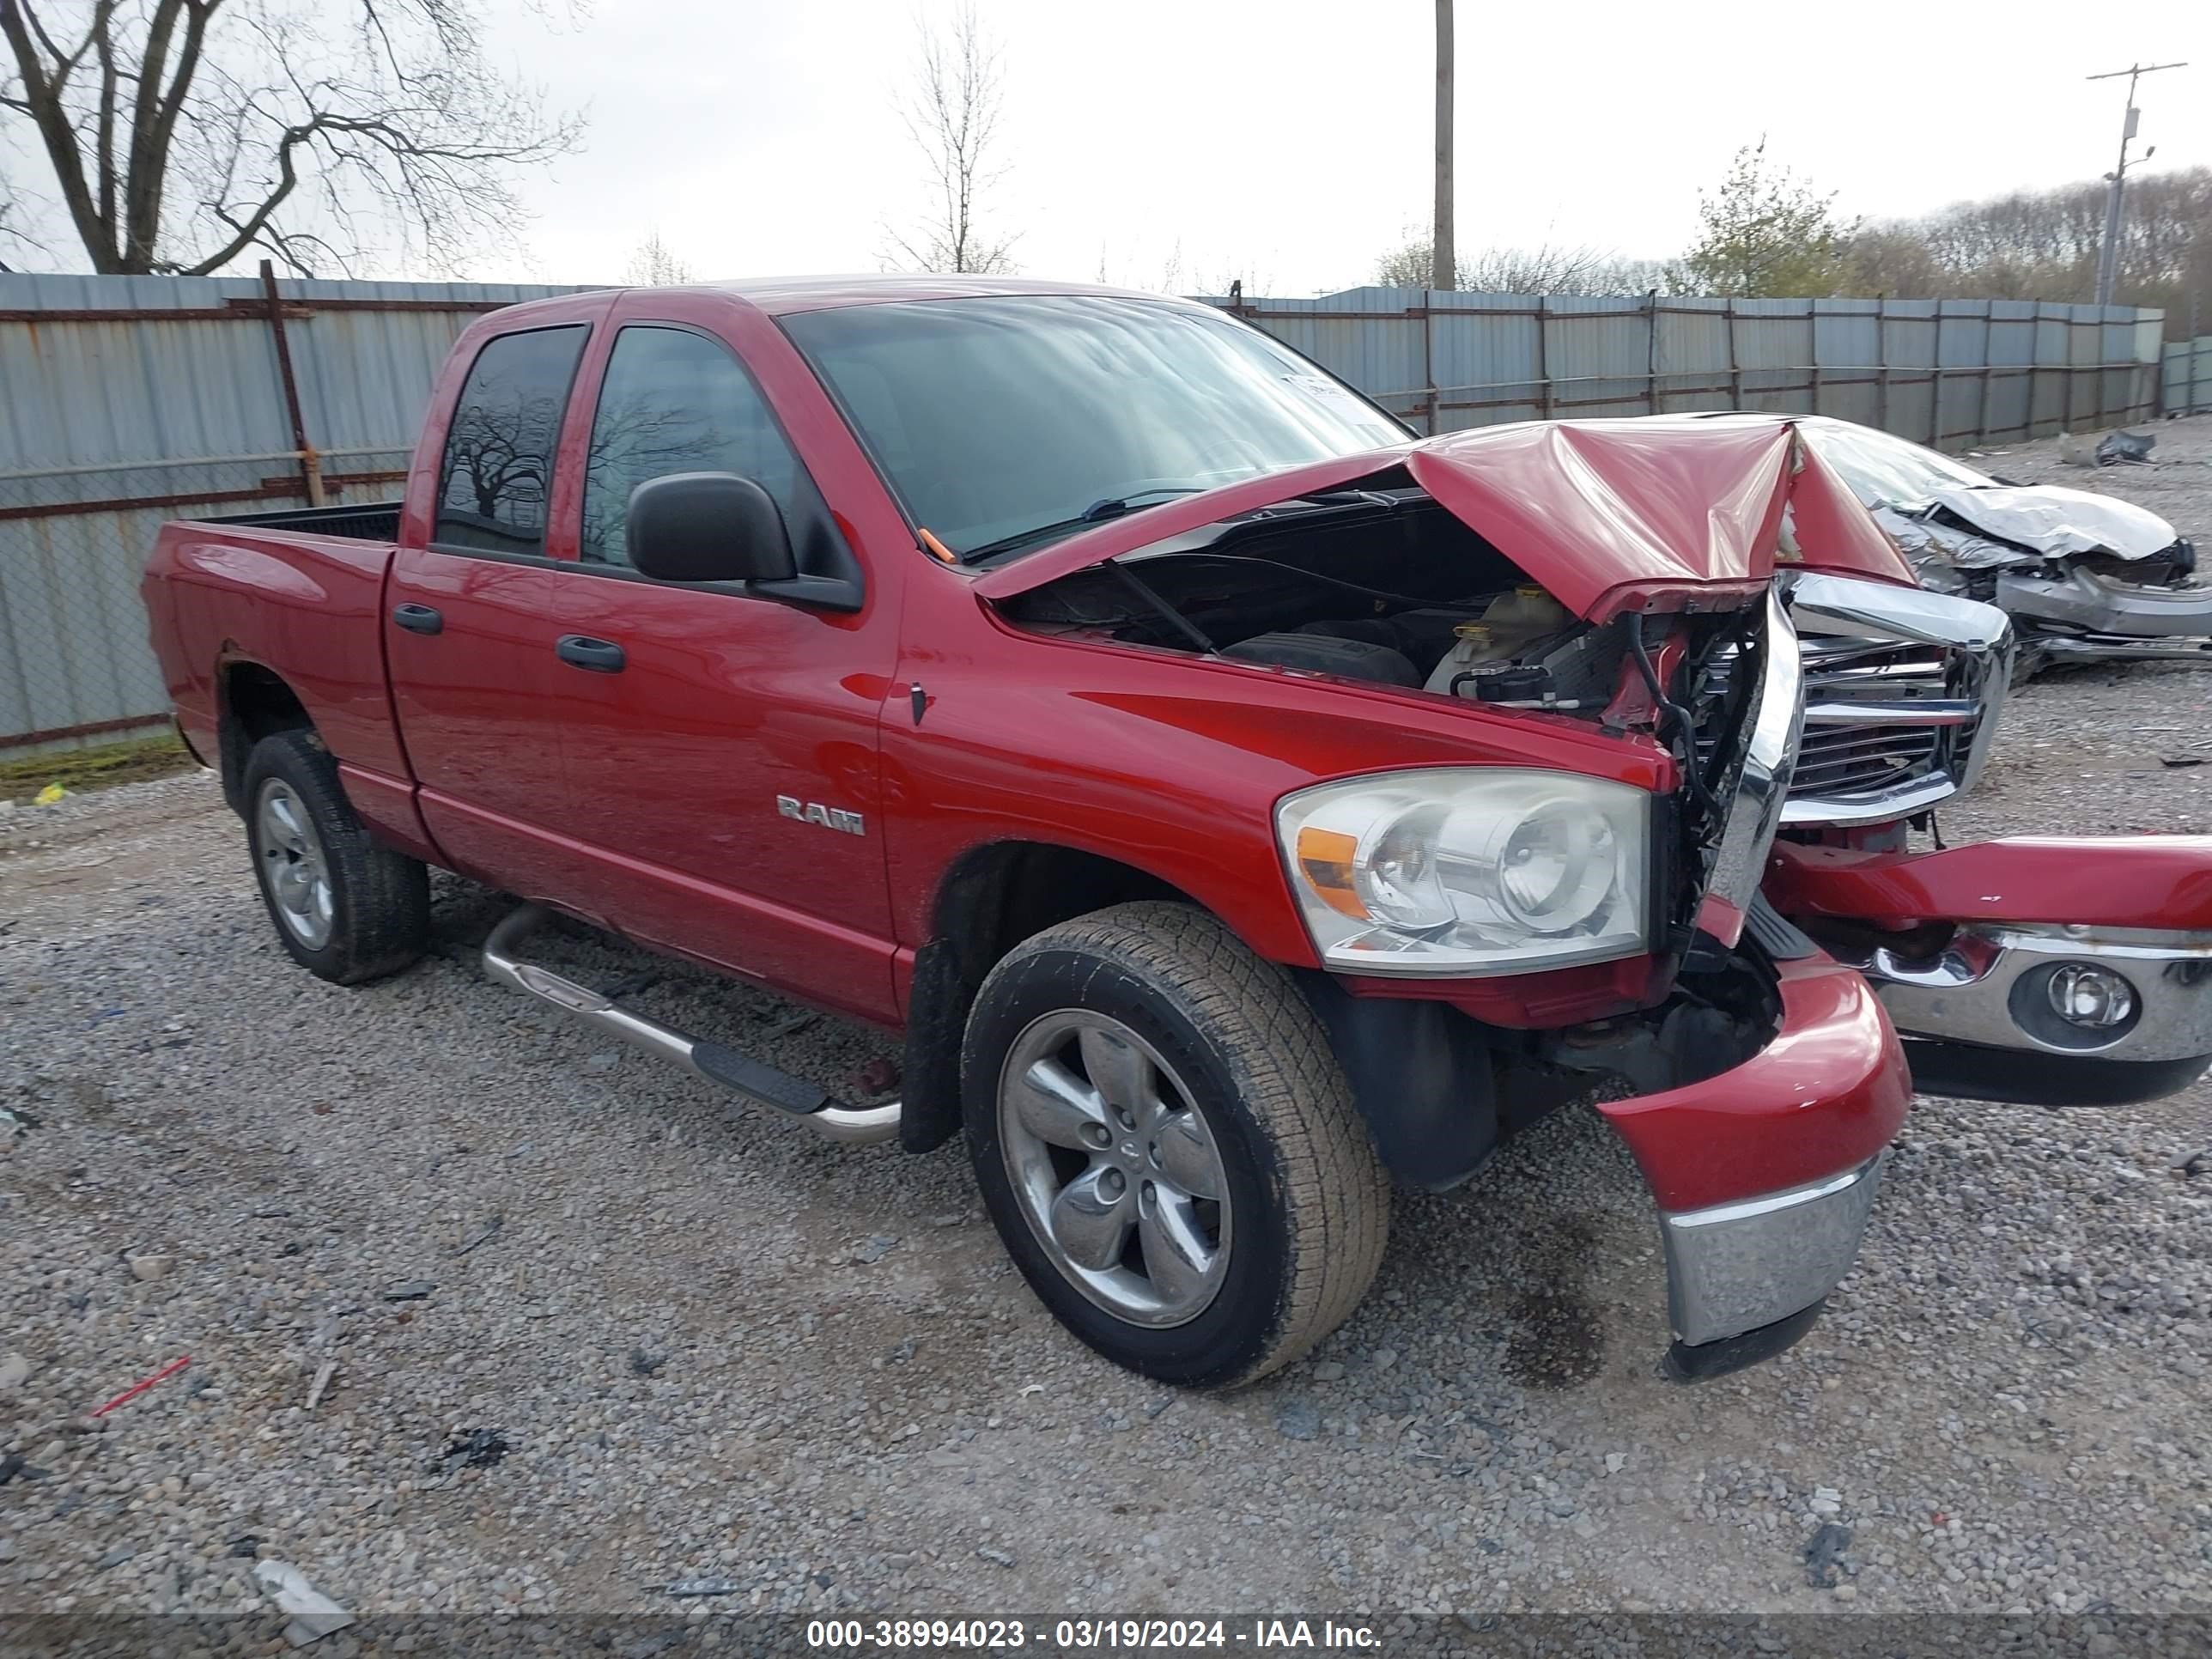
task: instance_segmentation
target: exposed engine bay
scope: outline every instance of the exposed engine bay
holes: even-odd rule
[[[1039,630],[1086,635],[1443,695],[1497,708],[1613,721],[1623,728],[1651,723],[1638,698],[1620,696],[1645,681],[1631,662],[1644,643],[1635,616],[1597,628],[1582,621],[1497,549],[1401,475],[1384,474],[1374,486],[1300,498],[1178,536],[1113,563],[1079,572],[1010,603],[1008,615]],[[1695,617],[1684,687],[1701,683],[1697,667],[1735,628],[1727,617]]]
[[[1040,632],[1110,640],[1442,696],[1502,713],[1577,720],[1660,737],[1682,769],[1677,799],[1688,863],[1671,885],[1675,950],[1686,944],[1691,911],[1713,872],[1744,751],[1759,676],[1737,670],[1764,649],[1764,605],[1653,616],[1627,611],[1601,625],[1583,622],[1498,549],[1401,473],[1385,474],[1364,487],[1297,498],[1174,536],[1113,562],[1078,570],[1005,605],[1008,617]]]

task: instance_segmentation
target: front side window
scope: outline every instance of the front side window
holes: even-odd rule
[[[543,554],[553,459],[574,372],[587,331],[581,325],[496,336],[480,350],[463,386],[447,437],[433,543],[505,553]]]
[[[700,335],[676,328],[633,325],[618,334],[603,381],[587,455],[579,556],[586,561],[627,566],[626,519],[630,495],[639,484],[673,472],[735,472],[761,485],[791,521],[799,506],[800,465],[758,391],[725,346]]]
[[[836,398],[914,521],[969,560],[1024,552],[1119,514],[1288,466],[1407,442],[1402,425],[1267,336],[1206,308],[1103,295],[1024,295],[866,305],[799,313],[780,320]]]

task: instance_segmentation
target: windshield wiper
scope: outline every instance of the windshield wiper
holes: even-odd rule
[[[1071,533],[1093,524],[1123,516],[1146,505],[1156,505],[1141,498],[1202,493],[1200,486],[1183,487],[1155,487],[1132,492],[1127,496],[1110,497],[1096,501],[1073,518],[1051,522],[969,550],[961,556],[962,563],[973,563],[993,556],[1014,550],[1059,533]]]
[[[1127,496],[1104,498],[1091,504],[1079,516],[1081,522],[1095,522],[1123,515],[1139,504],[1157,504],[1142,502],[1145,497],[1160,495],[1177,495],[1203,492],[1200,486],[1164,486],[1149,488],[1132,492]]]

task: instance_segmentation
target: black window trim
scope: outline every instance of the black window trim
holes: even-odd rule
[[[425,542],[426,550],[453,556],[491,558],[500,562],[568,563],[542,553],[529,555],[440,542],[434,534],[443,513],[452,438],[453,421],[483,356],[496,343],[529,334],[580,329],[583,335],[562,392],[561,415],[554,428],[554,453],[549,457],[549,466],[557,465],[559,447],[573,402],[577,377],[589,349],[595,325],[588,319],[501,331],[489,336],[473,356],[451,411],[439,461],[436,490],[432,504],[430,533]],[[550,534],[550,488],[546,494],[549,513],[545,532]]]
[[[803,574],[781,581],[674,583],[651,576],[629,566],[584,559],[581,544],[582,494],[579,495],[576,558],[427,542],[428,552],[685,591],[842,611],[862,610],[866,596],[865,576],[837,526],[826,499],[774,405],[738,350],[713,331],[683,322],[639,318],[616,324],[614,339],[600,372],[600,393],[623,332],[634,328],[656,328],[696,335],[719,348],[747,381],[828,517],[827,527],[848,568],[847,574],[830,576]],[[564,392],[561,428],[564,429],[593,323],[549,324],[495,334],[477,350],[477,358],[495,341],[523,334],[580,326],[588,331]],[[438,500],[442,501],[446,473],[441,454]],[[599,410],[596,397],[589,417],[595,425]]]

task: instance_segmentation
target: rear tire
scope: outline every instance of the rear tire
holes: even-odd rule
[[[288,730],[264,738],[250,752],[244,772],[242,799],[257,880],[279,941],[295,961],[325,981],[352,985],[398,971],[421,957],[429,941],[428,866],[374,842],[344,796],[336,763],[312,731]]]
[[[1352,1314],[1376,1273],[1388,1236],[1389,1186],[1324,1032],[1284,970],[1254,956],[1215,917],[1181,904],[1123,903],[1044,931],[1019,945],[994,968],[979,991],[963,1043],[963,1089],[967,1143],[985,1201],[1007,1249],[1041,1300],[1075,1334],[1118,1364],[1182,1386],[1223,1389],[1251,1382],[1301,1356]]]

